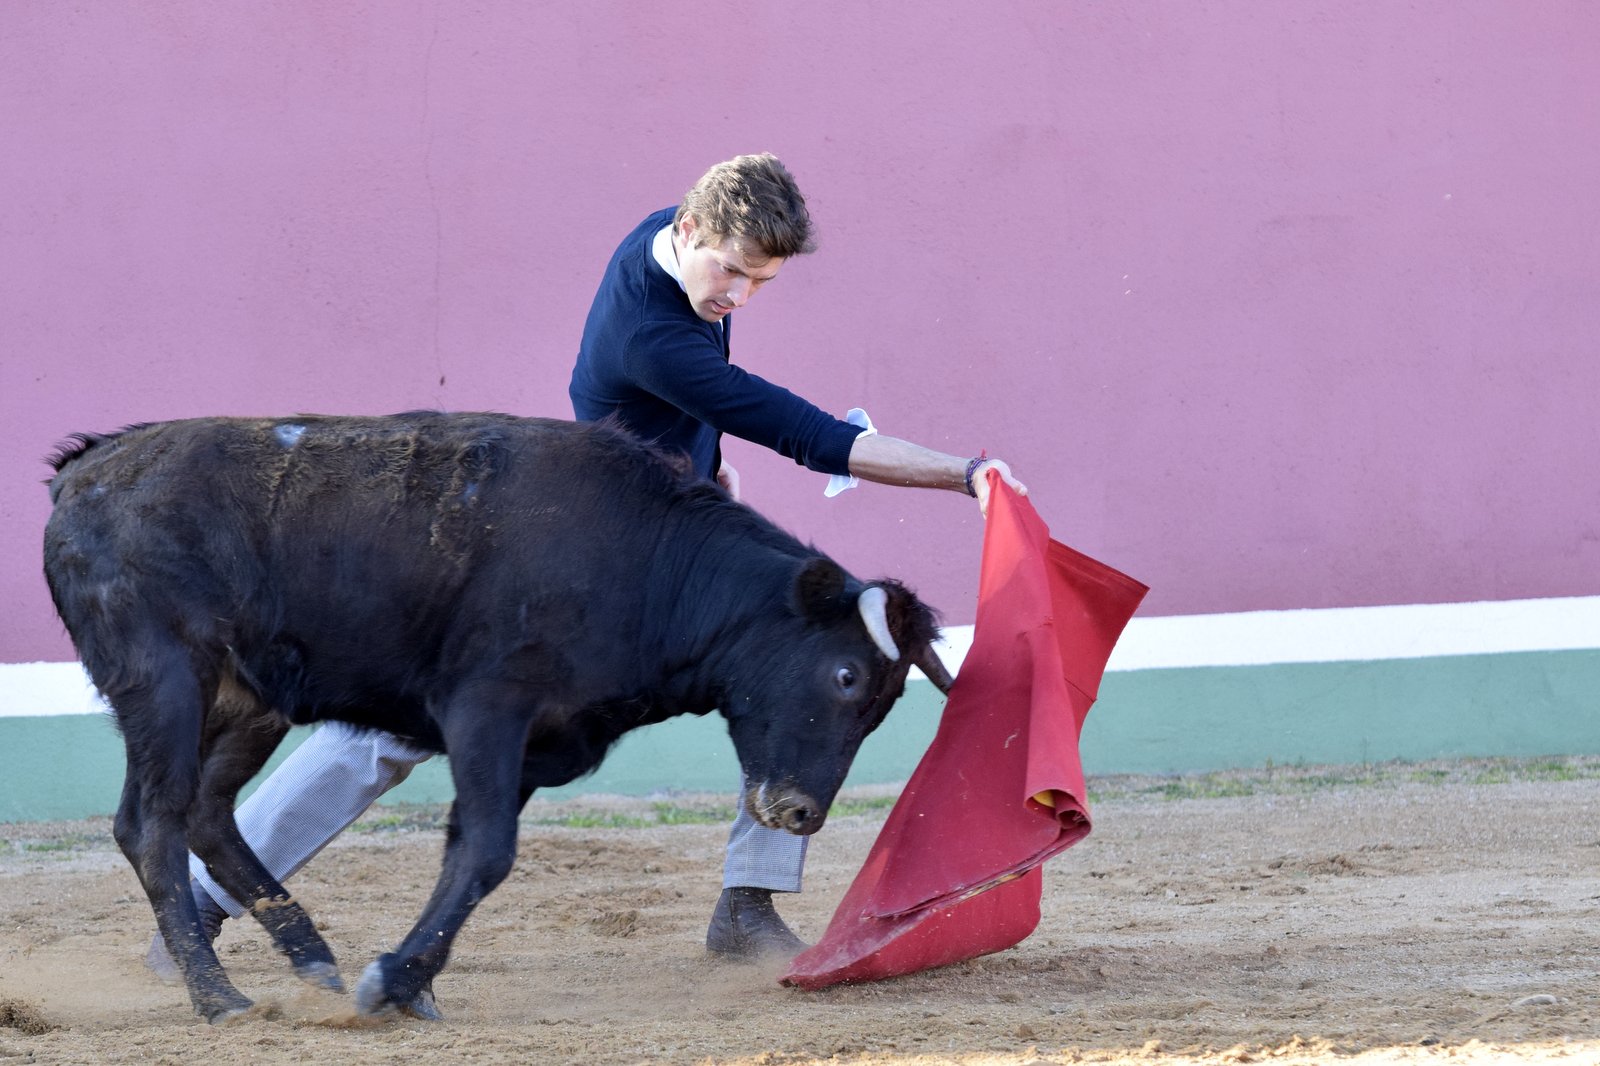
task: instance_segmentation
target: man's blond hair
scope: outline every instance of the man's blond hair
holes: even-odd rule
[[[814,251],[815,245],[811,233],[811,221],[803,198],[792,176],[775,156],[766,153],[740,156],[714,166],[687,192],[674,217],[675,227],[688,215],[695,219],[698,241],[716,243],[731,237],[754,245],[766,257],[785,258]]]

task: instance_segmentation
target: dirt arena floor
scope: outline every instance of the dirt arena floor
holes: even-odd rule
[[[712,962],[700,942],[717,886],[723,833],[712,797],[530,805],[515,873],[470,921],[437,988],[446,1023],[355,1020],[346,997],[302,989],[258,929],[230,921],[218,953],[258,1010],[228,1027],[209,1027],[192,1014],[183,990],[157,984],[140,963],[153,925],[149,910],[104,821],[0,826],[0,1064],[27,1063],[582,1063],[787,1064],[1298,1063],[1600,1063],[1600,759],[1565,759],[1095,781],[1094,835],[1047,866],[1043,924],[1010,952],[897,980],[807,993],[778,986],[775,970]],[[404,932],[432,885],[441,840],[436,809],[378,810],[310,866],[293,884],[341,959],[347,980]],[[784,899],[783,911],[803,935],[817,936],[881,825],[886,796],[852,792],[853,805],[814,841],[806,894]]]

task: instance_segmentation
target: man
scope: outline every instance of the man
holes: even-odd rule
[[[993,467],[1016,492],[1027,492],[1001,460],[949,456],[833,417],[788,391],[743,371],[730,361],[731,315],[778,275],[787,260],[813,249],[809,214],[792,177],[772,155],[739,156],[708,171],[677,206],[651,214],[624,239],[605,270],[586,322],[569,392],[579,420],[617,417],[627,428],[660,446],[685,453],[698,474],[739,495],[739,475],[721,457],[720,436],[727,432],[771,448],[814,470],[843,478],[967,492],[987,511],[986,468]],[[387,734],[328,722],[311,735],[239,809],[236,816],[245,839],[280,882],[292,874],[429,754]],[[807,838],[761,827],[741,809],[730,833],[722,890],[705,939],[710,952],[729,957],[791,956],[805,947],[774,910],[772,892],[799,892]],[[206,928],[214,937],[225,917],[244,913],[190,856],[195,893]],[[146,959],[158,973],[175,973],[158,934]],[[412,1008],[425,1016],[434,1012],[430,996]]]

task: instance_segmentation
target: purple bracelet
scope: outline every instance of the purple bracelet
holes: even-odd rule
[[[968,495],[973,497],[977,495],[973,481],[974,475],[980,465],[989,460],[984,452],[968,461],[965,471],[964,478],[965,488]]]

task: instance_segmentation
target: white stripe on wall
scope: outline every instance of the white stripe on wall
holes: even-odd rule
[[[107,708],[79,663],[74,661],[0,664],[0,717],[47,716],[104,712]]]
[[[1446,604],[1402,605],[1136,618],[1128,626],[1107,667],[1111,671],[1404,659],[1525,652],[1600,649],[1600,596]],[[106,709],[77,662],[0,664],[0,717],[84,714]],[[948,627],[938,650],[948,669],[956,671],[971,645],[973,626]]]
[[[1600,649],[1600,596],[1442,604],[1398,605],[1133,618],[1116,647],[1106,668],[1111,671],[1389,660],[1528,652]],[[947,627],[937,648],[946,667],[955,673],[971,645],[973,626]]]
[[[1600,648],[1600,596],[1461,603],[1294,610],[1135,619],[1116,648],[1107,669],[1118,670],[1385,660]]]

